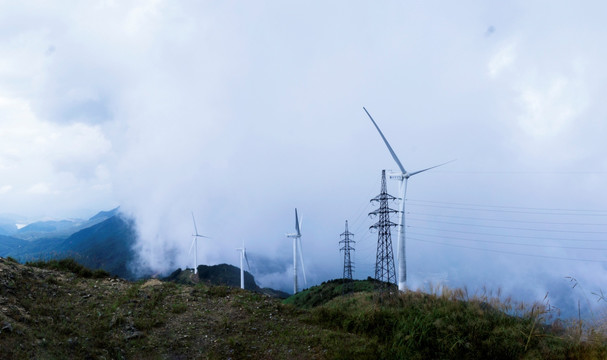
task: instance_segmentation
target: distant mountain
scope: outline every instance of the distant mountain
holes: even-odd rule
[[[20,241],[18,242],[5,242],[0,238],[0,244],[12,245],[6,247],[6,251],[3,255],[0,251],[0,256],[8,256],[18,259],[22,262],[31,261],[42,259],[46,260],[60,257],[57,251],[57,246],[65,239],[59,238],[46,238],[30,241],[15,238],[11,238]]]
[[[66,238],[79,231],[85,229],[110,218],[118,214],[118,207],[109,211],[102,211],[87,220],[81,219],[60,220],[42,221],[35,222],[27,225],[22,228],[6,234],[22,239],[31,241],[43,238]],[[10,226],[7,230],[11,230]]]
[[[72,220],[61,220],[57,221],[45,221],[35,222],[25,226],[17,231],[14,235],[15,236],[25,240],[33,240],[38,238],[61,234],[71,234],[70,230],[81,224],[81,222]]]
[[[101,211],[89,219],[89,222],[100,222],[119,214],[119,207],[117,207],[113,209],[108,211]]]
[[[0,224],[0,235],[11,235],[18,231],[16,224],[12,223],[10,224]]]
[[[29,234],[36,234],[30,241],[14,236],[0,236],[0,256],[4,257],[11,256],[22,262],[40,260],[59,259],[69,257],[92,269],[103,269],[114,275],[126,278],[131,278],[135,276],[128,270],[128,265],[133,259],[135,255],[132,249],[136,239],[136,233],[133,221],[126,219],[115,210],[101,212],[90,219],[74,225],[72,220],[38,222],[23,228],[22,236]],[[47,235],[35,238],[41,234]],[[56,236],[63,234],[68,236]]]
[[[119,215],[115,215],[97,224],[77,232],[66,239],[56,248],[58,252],[68,256],[73,257],[82,264],[93,269],[103,269],[114,275],[126,278],[132,278],[133,276],[126,265],[134,258],[133,246],[136,240],[136,233],[133,221],[125,219]]]
[[[26,219],[22,216],[11,214],[2,214],[0,217],[0,235],[5,235],[10,236],[18,231],[17,223],[23,223]]]
[[[0,257],[5,257],[10,255],[13,251],[24,248],[28,245],[28,242],[23,240],[7,236],[0,235]]]

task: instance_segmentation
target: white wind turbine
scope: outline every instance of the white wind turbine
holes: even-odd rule
[[[294,285],[294,294],[298,292],[297,257],[297,250],[299,247],[299,253],[301,261],[303,277],[304,277],[304,282],[307,286],[307,281],[305,272],[305,268],[303,259],[303,255],[301,243],[301,220],[302,219],[298,218],[297,208],[295,208],[295,225],[296,233],[286,234],[287,237],[293,239],[293,263]]]
[[[399,209],[400,219],[398,229],[398,280],[398,287],[399,291],[405,291],[406,287],[407,273],[406,274],[405,239],[405,199],[408,179],[412,176],[431,169],[444,165],[455,160],[413,172],[407,172],[396,155],[392,148],[377,124],[366,109],[363,107],[364,110],[373,123],[387,147],[391,155],[397,164],[400,170],[400,173],[392,173],[390,177],[392,179],[400,180],[399,193],[400,200]]]
[[[244,245],[244,239],[242,248],[237,248],[236,250],[240,252],[240,271],[241,289],[245,289],[244,275],[244,271],[243,260],[246,260],[247,266],[250,272],[250,267],[248,259],[246,253],[246,249]]]
[[[197,248],[197,241],[199,237],[205,238],[209,238],[206,236],[200,235],[198,232],[193,212],[192,211],[192,216],[195,232],[196,233],[192,234],[193,238],[191,246],[188,254],[191,254],[193,246],[195,249],[195,257],[194,272],[196,275],[197,271],[198,262],[197,257],[198,253]]]

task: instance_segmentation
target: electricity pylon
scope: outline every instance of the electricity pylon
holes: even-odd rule
[[[396,277],[391,236],[391,228],[398,225],[390,220],[390,215],[399,212],[390,208],[388,203],[397,199],[393,196],[388,194],[386,188],[385,170],[382,170],[381,189],[381,193],[370,201],[373,203],[379,203],[379,208],[369,214],[369,216],[378,216],[378,222],[369,227],[372,229],[376,229],[378,233],[378,237],[375,270],[375,279],[389,286],[389,284],[396,284]]]
[[[348,222],[346,219],[345,224],[345,232],[339,235],[344,238],[339,243],[344,245],[340,249],[340,251],[344,251],[344,256],[343,279],[346,280],[353,280],[353,273],[354,265],[351,259],[351,251],[355,250],[351,243],[355,243],[355,241],[349,238],[355,234],[350,233],[348,229]]]

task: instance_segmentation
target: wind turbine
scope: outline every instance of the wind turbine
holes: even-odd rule
[[[303,255],[301,243],[301,219],[298,217],[297,208],[295,208],[295,225],[296,233],[286,234],[287,237],[293,239],[293,263],[294,285],[294,295],[298,290],[297,265],[297,250],[299,247],[299,253],[302,266],[302,271],[304,279],[304,282],[307,286],[307,281],[305,272],[305,268],[303,259]]]
[[[250,267],[248,259],[246,255],[246,250],[244,244],[244,239],[242,248],[238,248],[235,250],[240,251],[240,271],[241,289],[245,289],[244,275],[243,260],[243,259],[246,260],[247,266],[250,272]]]
[[[400,170],[400,173],[394,173],[389,177],[400,181],[399,192],[399,196],[401,200],[399,207],[400,219],[398,229],[398,287],[399,291],[406,291],[406,286],[407,274],[406,274],[405,241],[405,199],[408,179],[412,176],[454,161],[454,160],[417,171],[411,172],[407,172],[393,150],[389,143],[380,129],[365,107],[363,107],[364,110],[373,123],[387,147],[390,153]]]
[[[197,241],[199,237],[205,238],[209,238],[206,236],[200,235],[198,232],[193,212],[192,211],[192,216],[195,232],[196,233],[192,234],[193,238],[191,246],[188,254],[191,254],[193,246],[195,249],[195,257],[194,274],[198,273],[197,272],[198,261],[197,258],[198,253],[197,248]]]

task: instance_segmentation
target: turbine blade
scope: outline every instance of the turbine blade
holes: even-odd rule
[[[298,238],[299,251],[302,268],[302,272],[304,277],[304,283],[307,287],[307,282],[305,269],[303,253],[302,248],[301,238]]]
[[[192,250],[193,246],[194,248],[194,243],[196,240],[196,239],[195,237],[192,241],[188,254],[189,255],[191,254]]]
[[[363,107],[364,110],[367,114],[373,123],[386,145],[391,155],[399,167],[402,173],[406,175],[406,171],[405,169],[396,155],[391,146],[380,129],[377,124],[369,113],[366,109],[367,108]]]
[[[247,264],[247,269],[248,267],[249,273],[251,271],[247,255],[246,256],[246,252],[243,248],[243,254]]]
[[[197,228],[194,215],[192,211],[192,217],[195,229],[195,236],[199,236],[197,229]]]
[[[297,234],[297,235],[301,235],[300,230],[299,218],[298,217],[297,208],[295,208],[295,226]]]
[[[441,164],[424,169],[413,172],[408,175],[411,176],[412,176],[420,173],[429,170],[445,165],[455,161],[456,160],[452,160]]]

